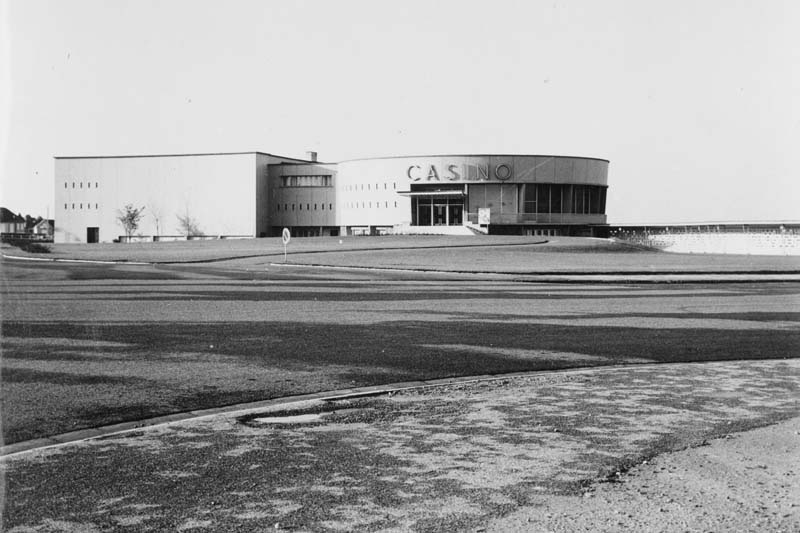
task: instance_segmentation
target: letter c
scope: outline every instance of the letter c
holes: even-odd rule
[[[421,176],[412,176],[412,170],[416,169],[420,171],[420,167],[417,165],[411,165],[407,170],[407,175],[410,180],[415,181],[419,181],[421,178]]]

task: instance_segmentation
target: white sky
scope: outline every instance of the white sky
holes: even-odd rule
[[[797,0],[525,1],[312,1],[0,0],[0,103],[2,107],[2,185],[0,203],[14,211],[44,216],[53,213],[53,156],[258,151],[302,157],[306,150],[317,150],[324,161],[388,155],[452,153],[509,153],[589,156],[610,159],[608,214],[610,223],[800,219],[800,4]]]

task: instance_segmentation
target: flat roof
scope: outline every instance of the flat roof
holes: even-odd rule
[[[541,154],[489,154],[485,153],[461,154],[454,154],[449,154],[406,155],[396,156],[377,157],[361,158],[345,160],[340,162],[349,162],[388,159],[421,158],[452,157],[537,157],[566,158],[594,160],[610,163],[610,160],[594,157],[572,156]]]
[[[123,155],[82,156],[54,156],[54,159],[103,159],[126,158],[146,158],[169,157],[186,157],[209,156],[232,155],[241,155],[258,154],[273,157],[281,158],[304,163],[315,163],[313,161],[279,155],[258,151],[245,151],[243,152],[226,152],[204,153],[165,154],[145,154]]]

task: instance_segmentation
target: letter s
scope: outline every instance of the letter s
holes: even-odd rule
[[[454,164],[452,164],[448,166],[448,171],[449,171],[451,175],[451,176],[447,178],[452,181],[456,181],[461,179],[461,176],[457,170],[458,166]]]

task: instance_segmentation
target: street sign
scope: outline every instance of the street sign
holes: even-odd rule
[[[287,250],[287,246],[291,238],[291,234],[289,229],[287,228],[283,228],[282,235],[282,240],[284,247],[284,263],[286,262]]]

